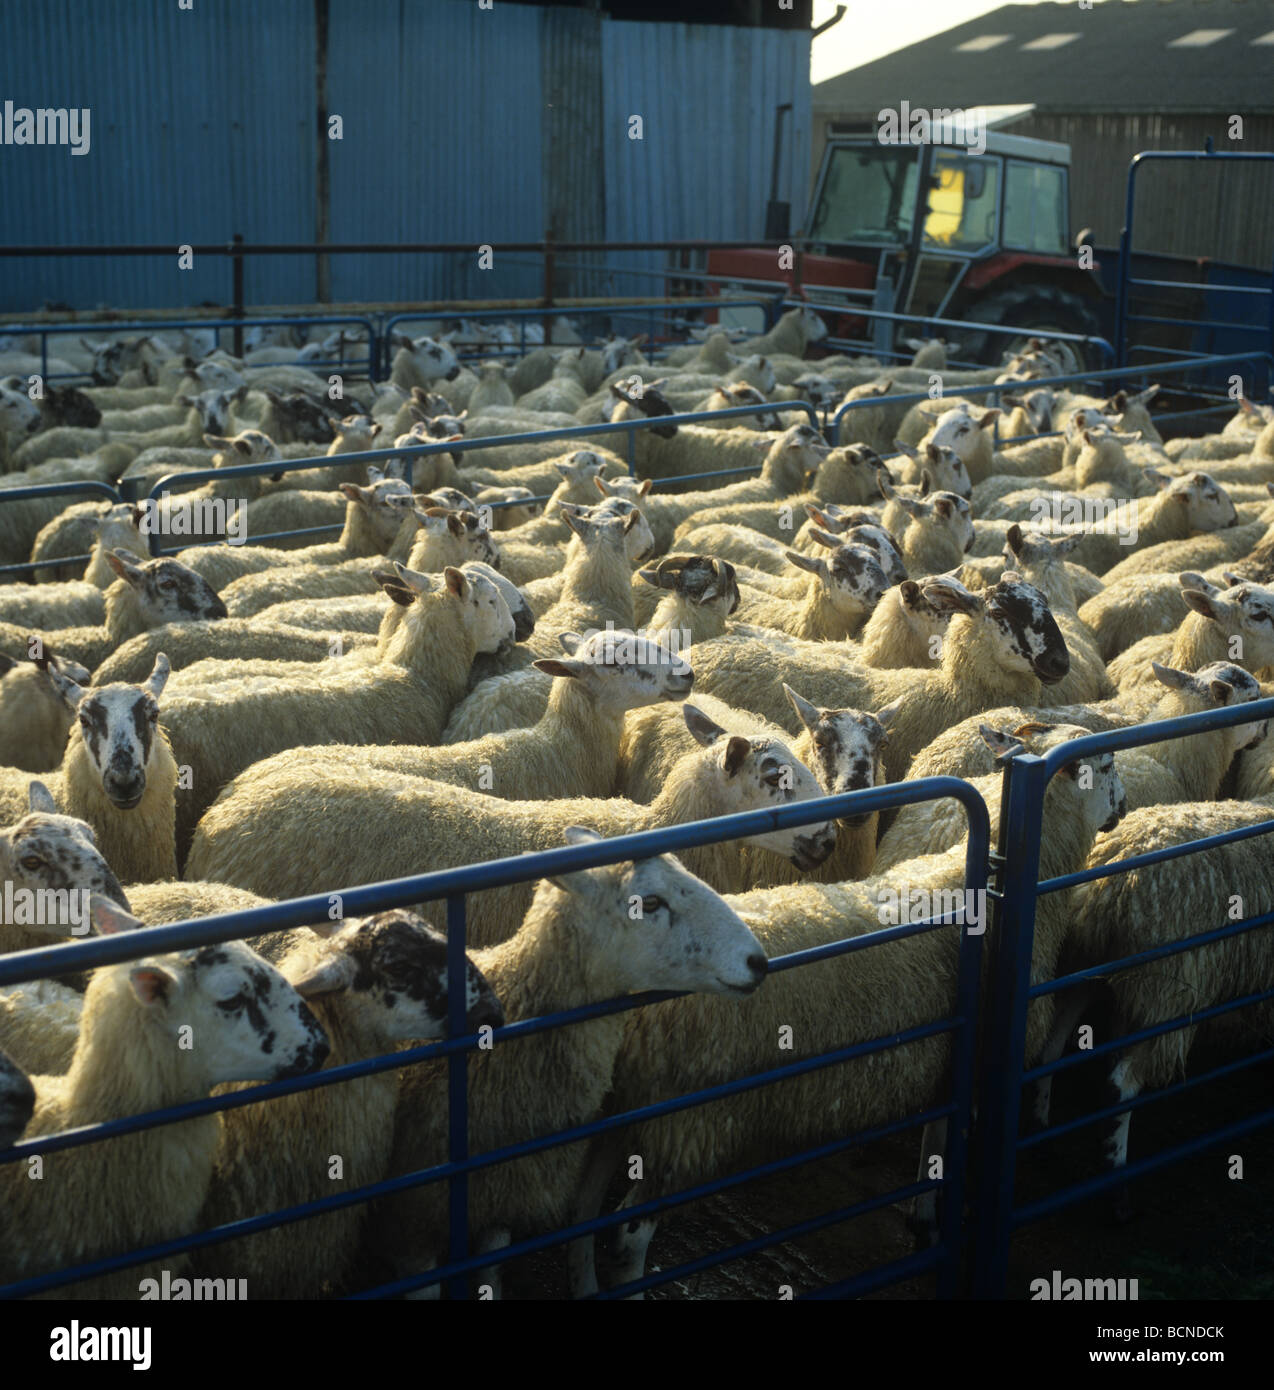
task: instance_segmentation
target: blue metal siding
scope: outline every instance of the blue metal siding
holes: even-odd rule
[[[273,0],[268,7],[247,7],[230,0],[199,0],[193,11],[179,11],[175,3],[115,0],[109,5],[87,5],[70,0],[5,0],[6,45],[0,46],[0,97],[26,107],[71,105],[91,109],[90,153],[74,157],[66,147],[0,146],[0,239],[8,243],[173,242],[172,261],[135,258],[11,261],[0,284],[0,308],[24,311],[52,298],[81,307],[111,304],[186,306],[208,299],[229,302],[230,262],[206,259],[185,273],[177,270],[177,244],[229,240],[234,230],[263,241],[313,238],[312,109],[313,6],[310,0]],[[246,292],[252,302],[287,302],[312,296],[312,271],[301,262],[278,258],[248,268]]]
[[[472,256],[332,258],[333,299],[497,298],[539,294],[539,271],[496,260],[490,272],[477,269],[477,246],[507,240],[539,240],[543,231],[540,148],[541,79],[538,57],[538,13],[534,7],[504,4],[485,12],[469,0],[441,0],[380,11],[359,0],[332,0],[329,37],[328,110],[344,117],[344,140],[331,142],[331,240],[474,241]]]
[[[712,26],[610,22],[603,27],[604,114],[603,119],[607,238],[615,240],[704,238],[739,239],[762,236],[771,177],[775,105],[793,102],[784,136],[779,191],[792,202],[794,225],[802,217],[808,194],[808,147],[810,126],[809,37],[804,33]],[[656,293],[660,283],[644,276],[615,277],[608,292],[627,295]],[[656,253],[607,258],[636,266],[659,267],[666,258]],[[629,117],[642,116],[643,139],[629,139]]]
[[[450,257],[332,257],[331,283],[334,300],[524,297],[541,293],[542,275],[534,258],[497,257],[493,271],[478,271],[476,249],[483,242],[541,239],[552,213],[560,239],[761,236],[768,197],[775,103],[793,101],[780,187],[799,217],[805,203],[809,130],[808,37],[805,33],[630,22],[506,3],[484,11],[470,0],[371,6],[360,0],[330,0],[327,110],[344,118],[343,140],[329,142],[332,241],[473,241],[474,253]],[[52,298],[76,306],[184,306],[230,299],[230,261],[205,258],[189,272],[177,271],[176,245],[228,241],[237,230],[249,241],[312,241],[315,234],[315,25],[313,0],[279,0],[250,8],[232,0],[201,0],[188,12],[165,0],[119,0],[97,7],[66,0],[7,0],[0,94],[23,106],[86,105],[92,112],[92,151],[78,158],[62,147],[0,147],[0,241],[30,243],[173,242],[174,258],[10,262],[0,283],[0,311],[24,311]],[[306,257],[270,257],[247,262],[248,303],[309,302],[315,295],[314,266]],[[659,279],[563,275],[558,291],[658,294]],[[627,140],[627,117],[636,112],[646,121],[643,142]],[[625,263],[662,265],[660,253]]]

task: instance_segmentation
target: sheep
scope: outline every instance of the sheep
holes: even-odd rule
[[[493,514],[491,530],[507,531],[536,518],[541,514],[542,507],[528,487],[488,487],[480,490],[474,500],[478,507]]]
[[[14,625],[51,628],[102,625],[105,620],[105,606],[102,590],[92,583],[68,581],[57,585],[13,584],[0,588],[0,620]]]
[[[1050,706],[1091,702],[1112,697],[1116,689],[1106,670],[1103,657],[1092,634],[1078,616],[1075,592],[1065,557],[1079,545],[1080,537],[1073,535],[1056,540],[1044,534],[1024,531],[1017,522],[1008,528],[1003,558],[1005,565],[1015,569],[1045,594],[1065,639],[1070,658],[1070,668],[1066,676],[1049,690],[1047,702]]]
[[[1237,525],[1237,509],[1223,488],[1206,474],[1196,473],[1174,479],[1150,469],[1144,470],[1160,490],[1154,497],[1116,504],[1107,499],[1096,499],[1106,520],[1085,529],[1075,553],[1076,561],[1099,575],[1106,573],[1133,549],[1140,549],[1168,540],[1183,539],[1194,532],[1216,530]],[[1079,528],[1068,524],[1053,529],[1060,532],[1073,532]],[[1043,515],[1047,515],[1046,499],[1040,499]],[[1079,498],[1081,506],[1089,505]]]
[[[755,387],[744,382],[728,383],[716,388],[695,407],[695,411],[713,411],[730,409],[746,405],[764,405],[767,397]],[[777,412],[737,417],[721,421],[721,428],[746,428],[765,431],[780,431],[783,427]]]
[[[459,376],[461,368],[457,355],[445,337],[436,339],[426,336],[413,340],[410,347],[400,347],[394,356],[391,366],[391,382],[406,391],[417,386],[426,390],[439,379],[453,381]]]
[[[744,354],[767,354],[780,353],[802,359],[810,344],[821,341],[828,336],[828,326],[815,310],[806,305],[786,311],[771,329],[761,335],[747,339],[740,345]]]
[[[82,576],[85,583],[106,590],[116,577],[106,558],[111,550],[121,549],[143,560],[150,558],[149,548],[139,529],[146,510],[136,504],[114,504],[86,503],[70,507],[42,528],[32,544],[30,558],[33,563],[48,558],[89,553],[90,557]],[[33,571],[32,579],[39,583],[76,578],[81,561],[74,565],[50,565]],[[101,620],[100,616],[77,619],[77,623],[89,623]]]
[[[535,727],[510,730],[446,747],[330,745],[291,748],[272,757],[259,758],[224,791],[211,823],[242,814],[246,806],[259,815],[262,800],[273,804],[282,794],[275,789],[314,775],[315,765],[326,768],[342,765],[432,778],[511,800],[606,796],[613,787],[625,712],[653,703],[686,699],[694,677],[688,663],[669,651],[623,630],[611,630],[583,638],[571,632],[560,638],[569,658],[541,660],[535,666],[555,678],[545,713]],[[199,872],[204,860],[193,846],[187,871]]]
[[[510,1022],[640,989],[694,990],[738,996],[751,994],[764,977],[766,963],[753,935],[718,896],[667,855],[554,876],[540,884],[518,933],[505,943],[473,954],[475,963],[501,999]],[[478,1151],[586,1122],[600,1113],[626,1027],[625,1017],[612,1015],[581,1024],[571,1032],[565,1049],[550,1036],[471,1055],[469,1085],[469,1144]],[[527,1230],[544,1230],[568,1221],[586,1155],[581,1145],[559,1147],[470,1175],[469,1218],[480,1249],[488,1250]],[[447,1193],[436,1185],[416,1188],[377,1202],[372,1214],[373,1243],[403,1275],[434,1265],[447,1241]],[[414,1171],[444,1160],[447,1149],[446,1065],[430,1062],[411,1068],[401,1085],[391,1173]],[[573,828],[565,834],[569,844],[595,843],[602,838],[589,828]],[[640,902],[641,916],[634,922],[631,904]]]
[[[48,674],[49,666],[82,685],[89,683],[89,671],[73,662],[61,660],[46,651],[46,666],[19,661],[0,653],[0,766],[41,773],[56,768],[62,760],[72,716]]]
[[[45,782],[28,778],[21,804],[0,818],[6,823],[0,829],[0,880],[33,894],[63,890],[101,894],[127,909],[130,903],[114,873],[95,844],[93,827],[80,818],[60,814]],[[69,899],[62,905],[53,897],[53,910],[44,912],[44,921],[5,920],[0,938],[0,953],[42,948],[88,925]],[[15,895],[13,918],[19,917]]]
[[[278,971],[239,942],[153,957],[97,970],[87,989],[76,1052],[66,1076],[33,1076],[37,1107],[25,1131],[28,1140],[205,1097],[219,1081],[272,1081],[312,1071],[325,1059],[329,1048],[312,1013]],[[7,1283],[195,1231],[212,1174],[221,1123],[213,1114],[177,1126],[153,1128],[113,1139],[108,1153],[72,1149],[44,1156],[44,1181],[31,1182],[24,1164],[0,1167],[5,1196],[0,1211],[0,1279]],[[158,1266],[137,1266],[71,1286],[75,1297],[136,1297],[140,1281],[160,1274]],[[120,910],[94,901],[94,916],[139,925]],[[195,1048],[177,1045],[187,1028],[204,1041]],[[166,1270],[184,1269],[185,1259],[167,1257]]]
[[[953,492],[968,501],[972,494],[972,485],[965,462],[954,449],[929,442],[919,449],[895,440],[895,446],[900,449],[906,461],[901,467],[899,475],[901,482],[915,484],[921,482],[927,474],[930,479],[929,489]]]
[[[1178,669],[1194,670],[1217,661],[1232,661],[1254,674],[1274,663],[1274,590],[1243,581],[1227,589],[1182,587],[1182,598],[1190,611],[1174,635],[1147,638],[1137,642],[1108,664],[1109,675],[1124,694],[1154,679],[1149,662],[1160,659]],[[1178,578],[1186,585],[1198,582],[1202,576],[1184,575]]]
[[[863,661],[869,666],[885,669],[908,667],[931,668],[938,665],[951,615],[950,610],[935,603],[927,596],[921,584],[909,579],[905,579],[887,590],[859,634],[859,650]]]
[[[132,456],[130,451],[119,446],[107,445],[93,453],[80,457],[61,459],[20,472],[0,476],[0,498],[6,490],[46,483],[90,480],[113,482]],[[63,496],[47,496],[0,504],[0,564],[22,564],[30,558],[33,545],[41,530],[59,515],[66,503]]]
[[[0,1050],[0,1150],[10,1147],[19,1140],[35,1109],[36,1097],[35,1092],[28,1075]]]
[[[381,1180],[389,1163],[401,1072],[385,1071],[351,1082],[283,1096],[266,1107],[248,1106],[225,1112],[212,1180],[200,1218],[202,1228],[217,1226]],[[330,1043],[328,1067],[389,1053],[398,1042],[440,1039],[447,1031],[446,939],[411,913],[399,910],[345,923],[324,924],[293,940],[276,965],[283,976],[309,1005]],[[204,1248],[193,1259],[199,1277],[229,1278],[248,1267],[255,1298],[300,1298],[314,1295],[320,1282],[341,1289],[358,1253],[367,1207],[361,1204],[300,1224],[277,1227],[250,1237]],[[467,963],[465,1033],[504,1023],[497,997],[474,966]],[[329,1154],[342,1155],[342,1177],[334,1182],[329,1171]]]
[[[242,663],[196,663],[175,675],[163,722],[181,763],[191,770],[177,807],[178,835],[183,844],[220,789],[248,766],[308,738],[367,741],[400,738],[405,729],[426,742],[436,742],[452,705],[463,690],[474,655],[514,641],[515,625],[500,588],[486,576],[449,567],[436,578],[395,565],[396,578],[387,578],[385,586],[394,604],[405,609],[401,620],[385,618],[375,648],[360,648],[329,661],[283,666],[277,677]]]
[[[171,623],[215,620],[226,616],[224,605],[206,581],[176,561],[165,558],[137,564],[124,551],[110,552],[109,561],[119,578],[106,593],[104,626],[58,629],[53,637],[0,624],[0,651],[22,656],[49,649],[94,670],[120,645],[140,632]]]
[[[781,647],[754,639],[726,636],[703,644],[695,650],[696,685],[791,730],[793,717],[781,687],[785,682],[818,706],[891,711],[890,735],[884,758],[888,779],[899,780],[912,756],[946,728],[973,713],[1011,701],[1031,708],[1039,704],[1042,686],[1058,682],[1067,673],[1069,662],[1064,639],[1042,593],[1008,570],[994,587],[974,595],[951,578],[931,579],[921,586],[930,602],[953,613],[937,670],[876,670],[854,662],[844,644],[785,641]]]
[[[90,823],[103,855],[124,881],[149,881],[177,876],[173,831],[173,806],[179,771],[167,739],[159,728],[159,700],[169,676],[167,659],[161,655],[146,682],[136,685],[82,686],[55,667],[45,666],[48,677],[75,715],[61,767],[46,779],[64,813]],[[28,803],[27,774],[0,768],[0,819],[13,820]]]
[[[922,500],[897,494],[882,474],[880,481],[881,490],[887,501],[896,501],[909,519],[900,536],[896,536],[904,565],[909,575],[919,577],[941,573],[959,565],[973,546],[974,534],[969,503],[954,493],[939,491]]]
[[[468,409],[470,414],[478,415],[492,406],[511,406],[515,403],[516,395],[510,384],[510,374],[503,363],[495,360],[479,364],[478,382],[469,398]]]
[[[754,998],[727,1010],[706,999],[681,999],[630,1014],[613,1071],[607,1112],[616,1114],[687,1091],[689,1072],[696,1090],[870,1039],[893,1035],[954,1012],[960,932],[940,929],[773,976]],[[766,1087],[739,1092],[707,1106],[669,1115],[594,1142],[573,1219],[595,1216],[619,1154],[642,1153],[644,1177],[630,1199],[646,1200],[781,1153],[807,1146],[923,1110],[942,1094],[950,1061],[948,1034],[792,1078],[777,1093]],[[963,880],[962,852],[913,859],[858,883],[786,885],[727,897],[772,957],[878,931],[889,919],[888,906],[921,889],[928,894],[956,890]],[[1043,840],[1041,877],[1071,872],[1083,863],[1101,824],[1112,823],[1119,797],[1118,778],[1107,765],[1088,783],[1073,763],[1050,782],[1044,812],[1055,833]],[[1052,978],[1066,929],[1067,903],[1058,894],[1040,903],[1031,981]],[[640,1277],[655,1221],[647,1217],[638,1228],[621,1229],[617,1284]],[[1027,1066],[1041,1049],[1052,1016],[1051,997],[1043,997],[1028,1017]],[[588,1293],[595,1285],[590,1242],[571,1251],[573,1293]],[[1006,755],[1023,750],[1023,742],[988,731]],[[790,1037],[795,1050],[775,1054],[775,1038]]]
[[[811,575],[803,600],[795,601],[758,591],[744,592],[738,616],[739,623],[775,628],[804,640],[841,640],[857,634],[890,585],[875,550],[862,544],[841,544],[838,538],[819,531],[815,534],[833,551],[831,558],[812,557],[793,550],[786,553],[790,562]]]
[[[276,775],[259,825],[269,825],[272,837],[291,838],[297,831],[311,840],[314,852],[295,857],[286,867],[271,862],[243,816],[243,805],[216,804],[201,823],[192,849],[190,869],[243,885],[270,883],[286,894],[335,891],[352,885],[554,847],[575,818],[585,814],[611,837],[820,796],[820,785],[780,735],[731,737],[688,705],[678,707],[695,736],[648,807],[620,798],[508,800],[472,795],[456,786],[413,775],[380,771],[370,785],[363,771],[352,766],[313,768]],[[834,824],[822,822],[792,830],[775,830],[748,840],[690,849],[682,857],[686,867],[718,891],[740,890],[771,880],[782,859],[805,873],[827,858],[837,840]],[[472,895],[467,904],[466,941],[487,947],[512,936],[529,905],[531,886],[525,882]],[[399,831],[392,836],[360,832],[392,817]],[[421,910],[442,925],[440,903]]]
[[[964,463],[972,484],[976,485],[985,481],[993,471],[992,427],[1001,414],[998,408],[982,409],[964,401],[953,403],[945,399],[935,411],[924,405],[915,405],[897,430],[897,442],[924,448],[929,444],[954,450]],[[981,411],[975,416],[972,412],[976,409]]]
[[[189,548],[178,552],[176,559],[206,578],[220,592],[238,578],[277,566],[310,565],[322,568],[349,560],[385,553],[393,543],[403,524],[403,505],[410,506],[411,488],[399,478],[386,477],[377,467],[368,468],[369,487],[346,482],[337,486],[347,501],[343,533],[335,542],[286,551],[266,547],[233,545]]]
[[[1237,902],[1242,918],[1272,911],[1268,836],[1259,836],[1081,885],[1075,894],[1075,915],[1066,967],[1079,970],[1150,950],[1179,938],[1229,925]],[[1270,934],[1253,929],[1203,947],[1152,960],[1103,978],[1114,1005],[1112,1037],[1135,1032],[1183,1014],[1200,1014],[1222,1001],[1267,989],[1271,983]],[[1088,861],[1091,868],[1270,819],[1268,804],[1204,801],[1142,808],[1092,848]],[[1163,1087],[1179,1079],[1188,1061],[1199,1025],[1188,1026],[1133,1044],[1107,1060],[1107,1104],[1130,1101],[1144,1089]],[[1221,1032],[1264,1040],[1269,1033],[1267,1004],[1217,1020]],[[1130,1114],[1127,1110],[1112,1121],[1105,1143],[1106,1164],[1115,1169],[1126,1163]]]

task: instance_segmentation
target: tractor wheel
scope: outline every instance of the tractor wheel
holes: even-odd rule
[[[1096,336],[1101,335],[1098,319],[1082,296],[1048,284],[1026,284],[994,292],[964,308],[963,314],[970,319],[1019,327],[1024,330],[1020,338],[997,334],[971,334],[961,344],[961,356],[991,364],[1000,362],[1002,352],[1021,350],[1031,336],[1045,336],[1059,332]],[[1054,344],[1065,360],[1066,374],[1102,366],[1099,353],[1094,348],[1072,343]]]

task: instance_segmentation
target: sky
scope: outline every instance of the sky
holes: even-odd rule
[[[817,83],[937,33],[945,31],[1000,7],[1009,0],[886,0],[843,0],[848,9],[839,24],[812,42],[811,81]],[[833,17],[837,0],[813,0],[813,23],[815,27]],[[1012,0],[1016,3],[1040,3],[1044,0]]]

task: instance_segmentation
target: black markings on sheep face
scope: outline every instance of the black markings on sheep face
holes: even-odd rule
[[[833,553],[830,565],[830,573],[833,584],[856,610],[874,609],[890,585],[873,549],[853,544],[839,546]]]
[[[206,991],[223,1019],[242,1023],[252,1037],[252,1052],[273,1062],[269,1075],[274,1079],[303,1074],[319,1067],[330,1052],[326,1036],[311,1010],[276,970],[237,942],[200,948],[188,956],[196,987]]]
[[[884,742],[884,729],[873,716],[852,710],[828,710],[822,712],[811,733],[815,763],[815,772],[822,790],[829,796],[874,787],[880,775],[880,751]],[[841,822],[849,827],[861,825],[867,816],[844,817]]]
[[[342,946],[355,962],[356,970],[351,988],[371,996],[387,1014],[396,1019],[390,1027],[401,1038],[446,1036],[448,1001],[447,938],[411,913],[397,911],[378,914],[361,923]],[[478,969],[467,962],[465,988],[466,1026],[471,1032],[484,1025],[498,1026],[504,1020],[497,998]]]
[[[72,817],[38,812],[25,817],[8,830],[0,830],[0,879],[29,890],[96,891],[128,910],[128,900],[115,875],[96,848],[91,826]]]
[[[201,576],[175,560],[162,558],[146,562],[140,566],[141,578],[136,586],[153,627],[169,622],[185,622],[215,620],[227,617],[225,605],[210,584]]]
[[[986,602],[987,612],[1012,650],[1024,661],[1043,684],[1052,685],[1063,679],[1069,671],[1070,659],[1064,638],[1041,591],[1024,582],[1001,582],[990,590]]]
[[[101,411],[91,399],[75,387],[46,386],[42,408],[47,423],[51,426],[64,426],[80,428],[96,428],[101,422]]]
[[[148,693],[133,685],[107,685],[81,699],[76,710],[80,735],[88,755],[99,774],[105,794],[119,810],[134,809],[143,798],[146,786],[147,770],[154,746],[159,714],[158,702]]]

